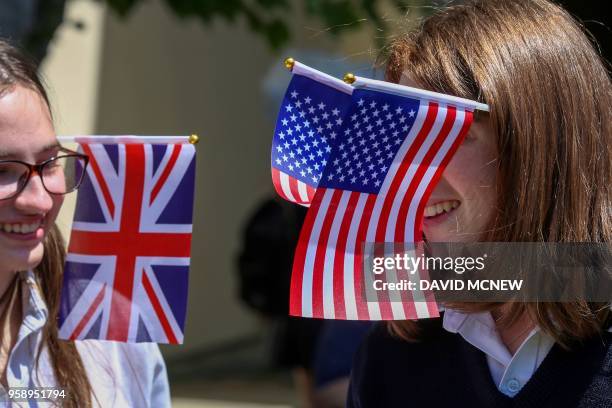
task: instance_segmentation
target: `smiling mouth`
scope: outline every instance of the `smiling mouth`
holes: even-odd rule
[[[0,231],[9,234],[22,235],[26,235],[31,234],[38,230],[43,224],[42,220],[36,222],[30,223],[0,223]]]
[[[429,219],[434,218],[451,212],[459,206],[460,202],[456,200],[449,200],[447,201],[442,201],[425,207],[424,212],[424,218]]]

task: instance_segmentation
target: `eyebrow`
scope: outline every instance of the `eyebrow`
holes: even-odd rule
[[[56,141],[43,146],[42,148],[38,149],[35,153],[36,157],[37,156],[55,149],[60,149],[61,145]],[[9,150],[0,149],[0,160],[5,159],[11,158],[20,156],[17,152],[12,152]]]

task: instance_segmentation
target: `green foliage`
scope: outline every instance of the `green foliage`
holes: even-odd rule
[[[422,4],[424,1],[394,0],[163,0],[176,15],[183,18],[197,18],[204,24],[208,24],[216,18],[221,18],[231,23],[240,18],[244,19],[251,30],[262,37],[272,49],[277,50],[286,45],[291,39],[290,23],[296,12],[296,8],[301,6],[308,16],[321,22],[321,27],[332,35],[336,35],[365,26],[361,22],[371,25],[383,33],[387,27],[380,13],[380,4],[386,1],[390,1],[393,6],[404,9],[411,3]],[[105,2],[122,17],[127,16],[134,7],[145,0],[100,0]]]

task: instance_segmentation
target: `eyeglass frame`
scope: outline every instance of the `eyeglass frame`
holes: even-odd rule
[[[89,161],[89,156],[64,148],[59,148],[60,152],[69,153],[59,156],[55,156],[40,163],[32,164],[18,160],[0,160],[0,164],[7,163],[18,163],[24,165],[28,168],[28,171],[26,179],[22,186],[16,190],[16,192],[5,198],[0,198],[0,201],[8,200],[16,197],[25,189],[33,175],[35,172],[40,177],[41,183],[46,192],[52,195],[57,195],[59,196],[68,194],[78,189],[82,183]],[[43,175],[42,170],[47,164],[64,157],[76,157],[84,160],[83,173],[78,181],[72,189],[63,193],[56,193],[49,191],[43,179]]]

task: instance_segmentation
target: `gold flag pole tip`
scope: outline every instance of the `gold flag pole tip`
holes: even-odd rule
[[[343,78],[344,82],[348,84],[352,84],[355,82],[356,78],[354,74],[352,73],[346,73]]]
[[[285,59],[284,62],[285,67],[289,70],[292,70],[294,66],[295,62],[295,61],[293,58],[289,57]]]
[[[194,145],[198,143],[199,141],[199,136],[195,134],[193,134],[189,136],[189,143]]]

